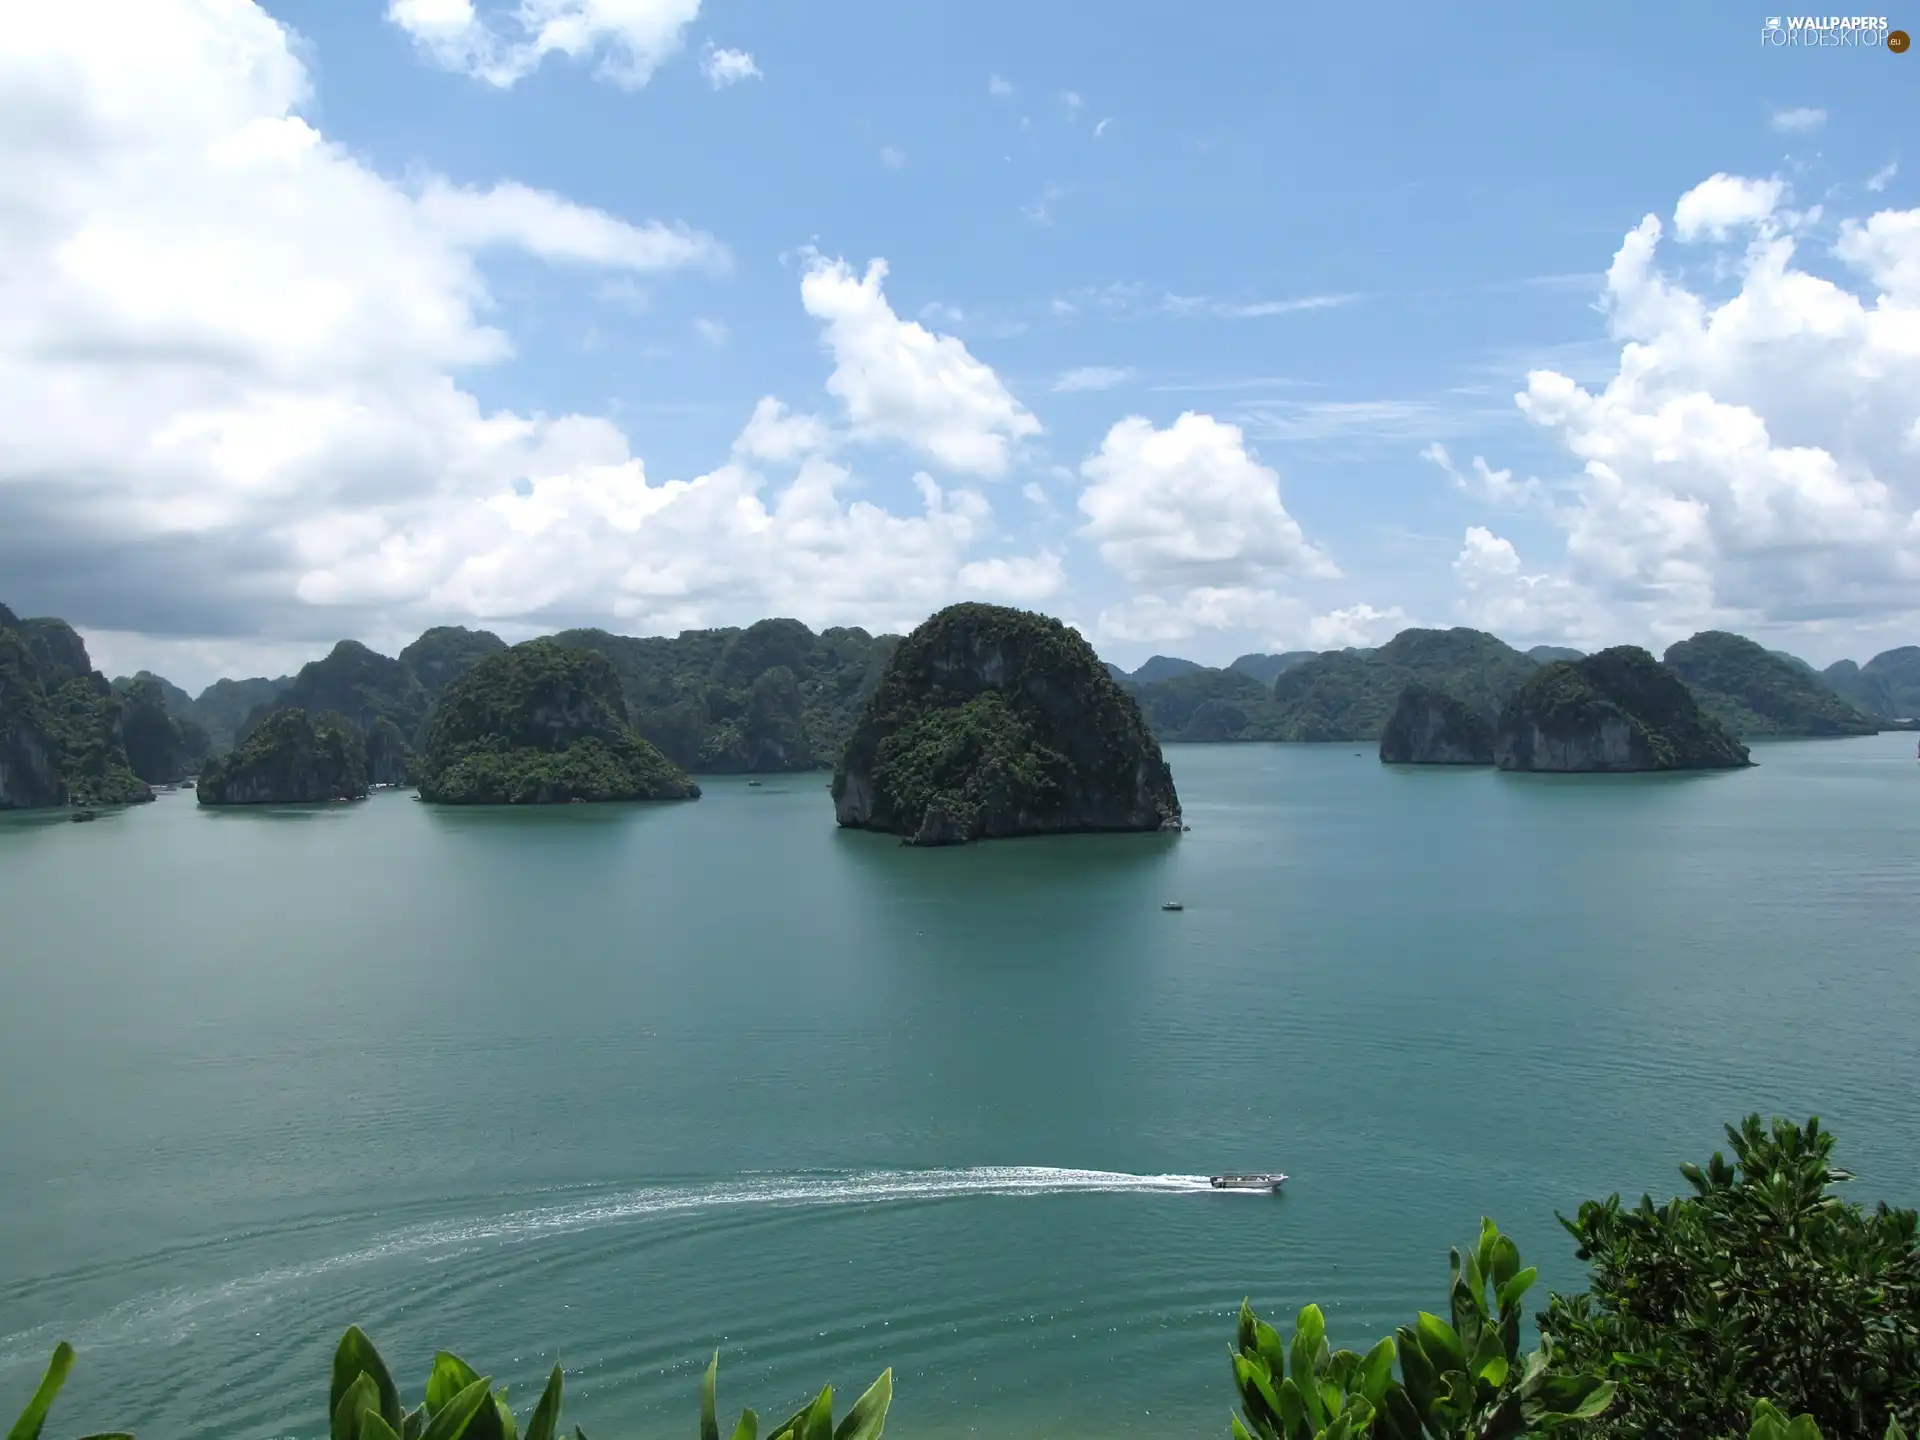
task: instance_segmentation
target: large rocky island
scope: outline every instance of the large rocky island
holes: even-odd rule
[[[1752,764],[1748,750],[1700,707],[1682,679],[1639,646],[1618,646],[1573,662],[1553,662],[1541,667],[1507,702],[1498,720],[1493,745],[1494,761],[1503,771],[1610,772],[1735,768]]]
[[[1379,756],[1383,763],[1482,765],[1493,762],[1493,727],[1485,713],[1442,689],[1418,684],[1405,687],[1388,719],[1380,741]]]
[[[153,791],[131,766],[124,741],[125,703],[101,673],[94,669],[82,638],[66,622],[51,618],[22,619],[0,604],[0,809],[127,804],[153,800]]]
[[[196,792],[200,804],[210,806],[304,804],[365,798],[369,791],[366,739],[348,719],[331,711],[312,717],[301,707],[287,707],[267,713],[234,749],[208,764],[197,779]]]
[[[858,718],[831,786],[840,825],[898,834],[921,846],[1060,832],[1179,829],[1179,804],[1170,772],[1138,708],[1076,631],[1043,615],[985,604],[960,604],[936,613],[899,644]]]
[[[421,799],[446,804],[522,804],[698,798],[699,787],[632,728],[617,672],[604,656],[542,638],[489,655],[446,686],[432,710],[416,775]]]

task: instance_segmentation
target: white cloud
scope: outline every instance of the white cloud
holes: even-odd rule
[[[518,249],[548,261],[644,272],[700,264],[717,267],[727,264],[726,250],[713,237],[678,226],[651,223],[636,226],[605,213],[511,181],[483,190],[453,186],[439,179],[428,182],[417,203],[422,220],[468,251],[497,246]]]
[[[1375,646],[1407,626],[1407,616],[1399,605],[1381,611],[1369,604],[1362,603],[1313,617],[1309,620],[1306,631],[1309,645],[1318,650]]]
[[[718,90],[746,80],[763,78],[753,56],[744,50],[708,46],[702,57],[701,68],[711,87]]]
[[[1522,644],[1548,642],[1573,643],[1583,648],[1618,641],[1619,634],[1608,635],[1597,597],[1562,577],[1546,573],[1525,573],[1518,551],[1510,541],[1481,526],[1471,526],[1464,532],[1462,547],[1452,566],[1460,592],[1454,610],[1462,622]]]
[[[895,146],[890,144],[882,146],[879,152],[879,157],[883,165],[890,169],[899,170],[904,168],[907,162],[906,152]]]
[[[1338,575],[1330,559],[1307,539],[1281,500],[1278,475],[1251,456],[1238,427],[1189,411],[1164,430],[1137,416],[1117,422],[1080,470],[1088,482],[1079,499],[1084,535],[1095,542],[1105,562],[1145,594],[1102,618],[1103,627],[1120,638],[1174,638],[1177,626],[1241,626],[1272,612],[1279,602],[1270,585],[1284,579]]]
[[[598,58],[600,75],[628,89],[645,85],[655,70],[681,48],[687,27],[697,18],[700,0],[522,0],[497,29],[477,14],[470,0],[389,0],[386,18],[407,32],[426,56],[445,68],[461,71],[499,88],[510,88],[554,53],[575,60]]]
[[[1050,549],[1031,556],[997,557],[969,563],[960,569],[957,580],[962,591],[986,599],[1028,605],[1057,596],[1065,588],[1066,579],[1060,555]]]
[[[782,464],[794,462],[807,455],[825,451],[831,447],[834,438],[830,427],[816,416],[791,413],[785,403],[768,395],[758,402],[752,415],[735,442],[734,451],[737,456]]]
[[[1866,180],[1866,188],[1873,193],[1883,192],[1898,172],[1898,162],[1890,162],[1875,173]]]
[[[836,363],[826,389],[844,403],[855,438],[898,441],[920,451],[950,470],[993,478],[1006,472],[1016,443],[1041,433],[1040,424],[1008,391],[991,368],[975,358],[958,338],[934,333],[895,314],[882,289],[888,266],[876,258],[859,278],[843,260],[815,256],[802,281],[802,301],[809,314],[824,322],[823,343]]]
[[[1098,366],[1081,366],[1064,371],[1053,383],[1052,388],[1055,393],[1071,393],[1108,390],[1133,379],[1136,372],[1130,367]]]
[[[1060,98],[1070,121],[1077,118],[1084,105],[1084,99],[1079,93],[1071,90],[1061,92]]]
[[[1444,445],[1436,441],[1431,443],[1419,454],[1447,474],[1457,489],[1485,503],[1505,507],[1514,507],[1541,500],[1545,495],[1539,481],[1533,477],[1516,482],[1510,469],[1493,470],[1482,456],[1474,456],[1471,463],[1473,473],[1468,475],[1457,469]]]
[[[696,333],[706,344],[715,349],[724,348],[730,337],[730,330],[724,322],[707,317],[697,317],[693,322],[693,327]]]
[[[1813,107],[1800,107],[1775,111],[1771,118],[1771,128],[1778,133],[1795,134],[1811,133],[1823,127],[1827,119],[1827,113],[1824,109]]]
[[[988,94],[997,99],[1010,99],[1014,93],[1014,88],[1012,84],[997,74],[989,75],[987,83]]]
[[[1289,314],[1344,307],[1361,298],[1355,293],[1309,295],[1285,299],[1248,302],[1229,302],[1206,296],[1166,295],[1159,304],[1160,311],[1174,316],[1237,319],[1265,318]]]
[[[1606,305],[1621,352],[1616,374],[1595,391],[1549,369],[1533,372],[1519,401],[1523,412],[1554,435],[1582,468],[1554,517],[1566,534],[1566,567],[1555,581],[1573,587],[1621,633],[1669,639],[1708,625],[1812,629],[1913,623],[1920,615],[1920,471],[1914,447],[1920,390],[1920,211],[1887,211],[1842,223],[1833,255],[1859,282],[1851,286],[1797,268],[1795,238],[1763,227],[1734,261],[1739,291],[1715,304],[1655,268],[1662,225],[1650,215],[1626,237],[1608,273]],[[1722,235],[1765,218],[1780,198],[1774,184],[1716,176],[1681,202],[1688,235]]]
[[[689,479],[655,479],[616,424],[590,414],[526,415],[485,406],[455,377],[510,352],[510,338],[485,321],[492,304],[475,254],[495,246],[625,277],[715,258],[718,247],[681,227],[637,225],[510,182],[481,191],[387,179],[297,116],[310,91],[287,32],[258,7],[229,0],[71,0],[41,9],[0,60],[0,133],[11,141],[0,179],[0,569],[14,593],[101,636],[159,635],[169,657],[286,656],[344,634],[389,639],[446,620],[480,621],[512,634],[582,620],[653,632],[783,613],[820,623],[898,627],[986,584],[1035,594],[1050,572],[1046,551],[967,572],[995,533],[991,507],[977,491],[917,477],[918,501],[890,509],[866,497],[824,422],[763,399],[724,462]],[[808,276],[855,425],[904,436],[981,474],[1004,466],[1009,443],[1038,428],[964,347],[893,318],[871,270],[868,286],[825,269]]]
[[[1682,195],[1674,211],[1675,236],[1685,243],[1701,239],[1724,240],[1735,227],[1756,226],[1770,219],[1786,195],[1785,183],[1777,179],[1758,180],[1717,173]]]
[[[1102,137],[1112,122],[1112,117],[1106,117],[1097,122],[1093,130],[1093,136],[1097,139]]]

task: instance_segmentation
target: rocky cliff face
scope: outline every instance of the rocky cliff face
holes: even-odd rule
[[[1642,648],[1622,645],[1576,661],[1547,664],[1514,695],[1500,714],[1494,738],[1494,762],[1505,771],[1610,772],[1743,767],[1752,763],[1748,750],[1700,707],[1683,682]]]
[[[124,705],[103,675],[93,669],[82,639],[63,621],[47,618],[22,620],[0,605],[0,808],[138,803],[153,800],[153,791],[130,768],[123,738]]]
[[[380,786],[405,786],[413,783],[413,773],[416,763],[414,754],[405,737],[393,722],[382,717],[368,730],[365,743],[369,784]]]
[[[1402,691],[1384,729],[1378,751],[1382,763],[1475,765],[1493,763],[1493,725],[1486,715],[1449,694],[1428,686],[1410,685]]]
[[[1078,633],[1043,615],[968,603],[939,612],[901,642],[859,716],[832,785],[840,825],[881,830],[927,846],[1043,832],[1179,829],[1180,807],[1169,770],[1134,701],[1123,691]]]
[[[235,749],[210,763],[198,778],[196,792],[200,804],[212,806],[313,803],[364,798],[368,793],[365,740],[344,717],[327,713],[311,719],[302,708],[286,708],[269,713]]]
[[[617,673],[605,656],[537,639],[488,657],[445,688],[429,719],[417,777],[422,799],[455,804],[541,804],[589,801],[698,798],[699,787],[632,729]]]

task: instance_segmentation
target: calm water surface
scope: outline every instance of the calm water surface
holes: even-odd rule
[[[146,1437],[323,1435],[327,1354],[348,1321],[366,1324],[414,1392],[437,1345],[457,1349],[529,1402],[556,1357],[569,1370],[568,1415],[597,1436],[691,1434],[700,1367],[720,1347],[722,1403],[784,1414],[826,1379],[855,1392],[889,1364],[898,1382],[890,1434],[1223,1435],[1230,1397],[1224,1352],[1241,1295],[1272,1312],[1325,1303],[1338,1341],[1359,1346],[1443,1299],[1447,1251],[1493,1214],[1558,1287],[1580,1280],[1554,1212],[1615,1190],[1666,1193],[1748,1110],[1828,1116],[1866,1199],[1920,1200],[1920,774],[1909,735],[1760,747],[1754,772],[1645,779],[1389,770],[1349,747],[1178,747],[1170,752],[1192,833],[1018,842],[932,853],[834,829],[824,776],[712,781],[698,804],[520,813],[433,810],[400,794],[322,810],[206,814],[185,794],[87,826],[21,816],[0,823],[0,1407],[11,1414],[57,1337],[83,1352],[56,1416],[63,1432],[128,1422]],[[1283,1168],[1295,1176],[1282,1199],[1210,1194],[1190,1177],[1231,1168]]]

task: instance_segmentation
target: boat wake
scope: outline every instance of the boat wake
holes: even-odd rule
[[[206,1312],[233,1314],[266,1304],[319,1279],[389,1262],[442,1260],[483,1248],[522,1244],[670,1216],[755,1207],[883,1206],[982,1197],[1031,1197],[1079,1194],[1217,1195],[1207,1176],[1017,1166],[943,1169],[753,1174],[699,1183],[660,1184],[599,1191],[560,1202],[480,1216],[448,1217],[399,1228],[343,1253],[251,1274],[211,1286],[148,1293],[80,1325],[69,1338],[103,1344],[171,1339],[187,1330]],[[0,1367],[20,1362],[43,1350],[56,1325],[0,1336]]]

